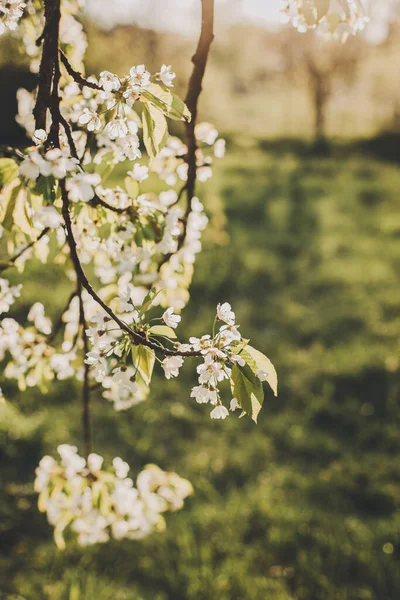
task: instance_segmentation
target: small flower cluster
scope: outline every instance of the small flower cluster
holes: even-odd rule
[[[252,382],[257,387],[261,382],[268,381],[276,393],[275,381],[276,374],[271,362],[263,356],[264,362],[268,361],[270,365],[270,372],[258,367],[256,362],[246,348],[250,349],[248,341],[243,339],[239,331],[239,326],[235,324],[235,314],[228,302],[218,305],[214,326],[214,331],[218,322],[222,324],[217,332],[213,332],[213,336],[205,335],[200,338],[191,337],[188,344],[175,343],[175,348],[183,353],[190,352],[198,352],[203,356],[204,362],[197,367],[198,379],[199,384],[192,389],[191,395],[199,404],[208,403],[215,406],[210,415],[212,419],[225,419],[229,414],[229,410],[222,404],[219,388],[220,383],[226,380],[230,380],[233,393],[235,393],[235,379],[232,374],[232,369],[250,368],[253,378]],[[182,356],[170,356],[161,361],[165,376],[168,379],[179,376],[179,369],[183,366],[184,360]],[[178,317],[173,314],[170,308],[163,316],[165,323],[176,326]],[[240,398],[234,397],[230,403],[230,410],[234,411],[240,408],[245,409]]]
[[[54,527],[54,537],[57,545],[61,550],[66,547],[65,535],[76,537],[77,543],[83,546],[107,542],[111,537],[117,540],[126,539],[141,539],[156,531],[163,531],[166,525],[162,514],[168,511],[175,511],[181,509],[186,498],[194,492],[189,481],[183,479],[176,474],[163,471],[155,465],[149,465],[138,475],[135,486],[133,481],[129,476],[129,465],[120,458],[114,458],[110,469],[103,469],[103,458],[97,454],[90,454],[86,460],[79,455],[76,447],[63,444],[58,447],[59,461],[47,455],[42,458],[36,471],[35,490],[39,495],[38,505],[41,512],[46,512],[49,523]]]
[[[25,2],[18,0],[0,0],[0,35],[2,35],[6,30],[13,31],[17,28],[19,21],[22,16],[27,5]]]
[[[319,2],[316,0],[309,0],[305,2],[302,0],[282,0],[282,14],[285,22],[289,22],[300,32],[304,32],[310,29],[315,29],[322,35],[326,37],[333,37],[345,42],[350,35],[354,35],[363,30],[369,21],[369,19],[360,0],[328,0],[324,2]]]
[[[108,71],[101,72],[98,80],[92,76],[87,79],[94,87],[85,87],[82,91],[74,81],[65,87],[63,93],[66,102],[65,113],[70,120],[83,127],[94,136],[98,147],[98,151],[94,159],[98,165],[107,154],[112,154],[114,163],[122,162],[127,159],[132,161],[142,156],[138,133],[141,122],[133,106],[139,101],[143,104],[145,110],[149,107],[174,118],[185,119],[185,112],[169,115],[172,110],[164,100],[165,96],[172,102],[173,94],[169,91],[173,86],[175,75],[171,70],[171,66],[162,65],[160,72],[152,76],[143,64],[131,68],[128,75],[121,78],[117,75]],[[153,113],[150,117],[155,118]]]
[[[157,173],[160,178],[170,186],[174,186],[179,181],[186,182],[188,174],[188,167],[184,159],[187,153],[187,147],[179,138],[170,136],[166,145],[155,158],[151,161],[150,166],[151,171]],[[196,153],[197,178],[200,182],[204,182],[212,177],[212,166],[214,158],[223,158],[225,154],[225,149],[226,143],[224,139],[219,137],[219,134],[213,125],[207,122],[203,122],[196,125],[195,130],[195,135],[198,146]]]
[[[95,186],[99,185],[101,181],[100,175],[93,173],[86,173],[80,167],[78,159],[70,158],[69,153],[57,148],[52,149],[44,152],[42,148],[36,149],[29,150],[28,154],[19,167],[19,173],[21,177],[34,182],[41,176],[46,177],[52,177],[55,179],[66,179],[66,187],[69,199],[73,202],[88,202],[93,199],[96,193]]]
[[[25,55],[30,60],[30,70],[35,73],[39,72],[41,48],[36,42],[44,29],[43,0],[28,0],[24,2],[20,0],[0,0],[0,36],[6,28],[10,30],[14,38],[20,41]],[[79,19],[86,0],[62,0],[62,9],[60,25],[60,42],[62,50],[68,57],[71,63],[77,68],[81,65],[87,48],[87,39]]]
[[[22,285],[20,284],[16,286],[11,286],[7,280],[0,278],[0,314],[8,312],[10,308],[18,297],[20,296]]]

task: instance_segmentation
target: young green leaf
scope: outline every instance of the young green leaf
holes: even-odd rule
[[[168,130],[166,118],[163,113],[151,104],[148,103],[143,106],[142,118],[143,128],[143,138],[146,149],[151,158],[155,158],[165,145],[168,138]]]
[[[151,288],[150,290],[144,299],[142,304],[139,310],[139,317],[143,316],[152,305],[156,297],[160,292],[162,290],[156,290],[155,288]]]
[[[124,181],[126,189],[131,199],[136,199],[139,193],[139,185],[137,181],[130,177],[126,177]]]
[[[245,349],[241,354],[243,356],[243,352],[247,352],[251,356],[255,363],[258,370],[262,370],[268,373],[266,380],[270,386],[273,391],[275,396],[279,395],[278,394],[278,380],[277,373],[274,366],[268,357],[263,354],[248,344]],[[242,357],[246,360],[245,356]]]
[[[26,188],[21,187],[17,195],[17,196],[13,213],[13,219],[16,226],[24,233],[32,237],[35,231],[30,217],[28,213],[28,203],[27,205],[28,196]]]
[[[164,336],[173,339],[177,339],[177,337],[175,331],[170,327],[166,325],[155,325],[150,328],[149,333],[156,336]]]
[[[262,407],[264,400],[264,394],[261,382],[259,380],[253,372],[249,365],[246,364],[243,368],[235,364],[232,369],[231,380],[232,390],[234,395],[243,411],[247,414],[257,423],[258,415]]]
[[[0,189],[8,183],[12,181],[18,177],[18,165],[13,159],[9,158],[0,158]]]
[[[161,111],[169,118],[181,121],[185,120],[190,122],[191,118],[191,114],[186,105],[178,96],[171,91],[164,88],[157,84],[154,83],[150,85],[149,89],[142,93],[144,97]]]
[[[18,196],[22,188],[22,185],[16,185],[12,184],[6,191],[2,196],[1,200],[0,213],[0,222],[3,226],[5,230],[10,231],[13,225],[13,214]]]
[[[150,385],[155,362],[155,354],[154,350],[150,349],[145,346],[140,345],[132,348],[132,355],[133,365],[138,368],[139,373],[147,387]]]

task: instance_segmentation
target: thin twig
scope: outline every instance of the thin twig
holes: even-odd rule
[[[42,230],[42,231],[37,238],[37,239],[30,242],[22,247],[14,256],[9,259],[9,265],[4,268],[8,268],[14,266],[15,262],[27,251],[31,248],[45,236],[51,230],[48,227]]]
[[[91,452],[92,441],[90,413],[90,385],[89,376],[90,366],[84,362],[84,378],[82,390],[82,420],[84,439],[84,443],[85,457],[87,458]],[[85,357],[89,351],[89,344],[86,331],[87,329],[87,325],[82,294],[82,285],[78,286],[79,303],[80,307],[79,312],[79,319],[82,330],[82,336],[84,353]]]
[[[195,130],[197,119],[199,98],[201,94],[204,75],[211,45],[214,38],[214,0],[202,0],[202,18],[201,31],[196,51],[192,59],[193,67],[185,102],[191,114],[191,121],[185,123],[185,132],[186,144],[188,149],[186,159],[188,166],[188,175],[186,188],[187,196],[187,204],[186,217],[188,217],[190,210],[190,204],[195,192],[197,170],[196,159],[197,144],[195,134]]]
[[[57,322],[54,326],[52,332],[48,338],[47,339],[47,344],[51,344],[53,342],[61,328],[63,324],[63,317],[64,313],[68,310],[70,304],[74,298],[78,295],[78,291],[74,290],[70,295],[64,308],[61,313]]]
[[[187,153],[185,157],[185,161],[188,166],[188,172],[187,181],[180,191],[178,197],[178,202],[186,191],[186,208],[183,223],[183,230],[178,239],[178,249],[182,248],[186,238],[188,218],[191,211],[191,201],[195,194],[197,175],[197,167],[196,158],[197,144],[195,134],[195,129],[197,121],[198,109],[198,104],[202,89],[203,80],[211,45],[214,38],[214,0],[201,0],[202,4],[202,19],[200,36],[195,54],[192,58],[193,68],[189,83],[188,90],[186,95],[185,102],[191,114],[191,118],[190,122],[185,122],[185,139],[187,147]],[[158,270],[172,257],[172,253],[164,256],[158,266]]]
[[[90,88],[96,90],[100,91],[104,91],[102,87],[97,84],[86,79],[77,71],[73,68],[65,54],[60,50],[60,56],[61,60],[69,75],[79,84]]]
[[[90,204],[94,206],[101,206],[106,209],[116,213],[119,214],[129,214],[132,208],[131,206],[124,208],[115,207],[109,204],[102,199],[101,199],[96,193],[94,197],[90,202]]]

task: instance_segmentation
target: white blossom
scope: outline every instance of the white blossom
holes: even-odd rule
[[[206,144],[212,146],[216,140],[218,136],[218,132],[213,125],[207,122],[203,122],[196,125],[195,130],[195,135],[197,140]]]
[[[223,158],[225,155],[226,146],[226,142],[224,139],[220,138],[215,142],[214,147],[214,154],[216,158]]]
[[[128,128],[126,119],[118,118],[110,121],[106,126],[105,130],[111,140],[113,140],[121,138],[125,138],[128,134]]]
[[[212,419],[225,419],[228,415],[229,417],[229,412],[227,408],[222,405],[218,405],[211,411],[210,415]]]
[[[196,402],[201,404],[210,402],[210,403],[216,405],[218,398],[216,390],[201,385],[193,387],[191,393],[191,397],[195,398]]]
[[[4,2],[4,0],[0,4],[0,36],[7,27],[10,31],[14,31],[17,27],[19,19],[22,17],[24,10],[27,5],[25,2],[18,0],[8,0],[8,2]]]
[[[206,360],[205,362],[197,367],[197,372],[199,375],[198,379],[200,384],[204,384],[213,383],[224,380],[227,376],[225,371],[221,363]]]
[[[96,112],[85,107],[78,121],[82,125],[87,125],[88,131],[97,131],[101,129],[101,120]]]
[[[145,181],[148,177],[149,173],[148,167],[135,163],[135,164],[132,170],[127,172],[128,177],[129,176],[136,181],[141,182]]]
[[[76,202],[80,201],[87,202],[94,198],[95,194],[94,186],[98,185],[101,181],[101,176],[95,173],[91,174],[87,173],[79,173],[67,179],[65,185],[68,192],[68,196],[71,201]]]
[[[162,366],[164,370],[165,376],[168,379],[179,376],[179,370],[182,366],[184,362],[183,358],[179,356],[172,356],[165,358],[162,362]]]
[[[99,84],[106,92],[119,91],[121,84],[118,76],[108,71],[101,71],[99,79]]]
[[[0,278],[0,314],[8,312],[10,308],[14,302],[16,298],[20,297],[22,286],[21,284],[15,286],[11,286],[7,280]]]
[[[117,457],[113,459],[113,465],[117,477],[123,479],[128,476],[129,469],[129,465],[125,462],[119,457]]]
[[[247,364],[246,363],[242,356],[234,354],[231,354],[230,357],[231,362],[237,364],[242,367],[243,367]]]
[[[51,322],[49,318],[45,317],[45,313],[43,304],[37,302],[32,305],[27,317],[29,321],[32,321],[37,329],[46,335],[50,334],[52,329]]]
[[[171,71],[171,66],[167,66],[163,64],[160,71],[159,76],[159,78],[166,87],[173,87],[173,81],[176,77],[175,73]]]
[[[226,302],[222,304],[218,304],[217,309],[217,318],[222,321],[223,321],[229,325],[234,325],[235,323],[235,313],[232,311],[231,306],[228,302]]]
[[[45,130],[41,129],[36,129],[32,138],[32,139],[36,145],[40,145],[44,143],[47,139],[47,134]]]
[[[236,398],[232,398],[231,402],[230,403],[230,410],[233,412],[240,408],[240,406],[238,400]]]
[[[174,329],[176,329],[178,325],[182,318],[178,315],[174,314],[174,309],[172,308],[168,308],[163,314],[162,318],[166,325]]]
[[[33,218],[35,225],[41,228],[48,228],[55,229],[61,225],[63,221],[62,217],[55,207],[51,206],[45,206],[34,213]]]
[[[130,74],[129,85],[132,90],[139,93],[146,90],[150,84],[150,79],[151,75],[146,69],[144,64],[143,64],[130,68]]]

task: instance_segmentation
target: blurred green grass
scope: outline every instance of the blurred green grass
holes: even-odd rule
[[[400,593],[399,553],[400,545],[399,399],[400,275],[399,168],[341,146],[333,147],[329,156],[317,157],[303,145],[266,142],[244,137],[230,139],[228,156],[215,169],[216,175],[201,196],[212,218],[211,231],[205,235],[204,252],[199,256],[192,288],[193,300],[183,314],[182,330],[194,336],[209,331],[217,301],[231,301],[244,334],[273,360],[280,376],[280,394],[277,400],[268,392],[259,425],[233,417],[222,423],[209,420],[207,407],[195,405],[188,395],[195,376],[193,365],[185,365],[182,378],[168,382],[158,374],[149,401],[121,415],[95,394],[92,403],[95,449],[109,458],[120,454],[136,470],[151,461],[192,480],[196,493],[181,512],[167,516],[168,531],[141,542],[122,542],[85,549],[71,547],[61,554],[55,549],[45,517],[37,512],[31,486],[34,468],[43,453],[55,453],[56,444],[71,440],[81,447],[79,390],[62,381],[45,398],[37,390],[21,395],[9,385],[3,387],[13,406],[1,409],[0,444],[3,468],[3,490],[0,570],[6,574],[1,597],[34,600],[109,600],[397,600]],[[68,296],[67,281],[56,284],[57,270],[37,266],[31,272],[19,310],[21,316],[36,297],[56,316]],[[228,221],[224,232],[221,199]]]

